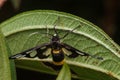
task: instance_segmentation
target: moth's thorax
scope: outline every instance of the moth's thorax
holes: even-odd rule
[[[51,45],[52,43],[51,48],[55,50],[60,50],[61,48],[61,46],[59,42],[52,42]]]
[[[58,35],[56,34],[55,33],[52,37],[51,42],[51,48],[54,49],[59,49],[60,47],[60,39]]]

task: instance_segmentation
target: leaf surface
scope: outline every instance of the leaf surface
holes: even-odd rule
[[[99,60],[94,58],[88,57],[89,58],[80,56],[76,58],[67,58],[66,56],[66,62],[70,67],[76,74],[80,79],[90,80],[108,80],[110,79],[115,80],[119,80],[120,78],[120,53],[120,49],[118,45],[107,35],[99,28],[93,24],[83,19],[73,15],[61,12],[54,11],[40,10],[35,10],[37,11],[32,11],[23,13],[16,16],[6,21],[1,24],[2,30],[2,31],[7,39],[7,44],[8,42],[12,54],[15,54],[23,51],[30,48],[34,47],[43,43],[48,43],[51,41],[50,40],[47,36],[47,34],[43,34],[43,33],[47,33],[54,34],[54,26],[56,25],[57,32],[58,32],[60,37],[61,37],[68,31],[73,29],[78,26],[79,26],[77,29],[72,32],[66,37],[63,39],[61,39],[61,42],[68,44],[80,50],[90,54],[93,55],[100,56],[105,60]],[[33,70],[40,71],[53,74],[56,74],[56,71],[49,67],[43,64],[39,62],[43,61],[47,61],[52,62],[51,58],[45,60],[41,60],[36,58],[32,59],[28,59],[24,58],[23,59],[17,60],[16,63],[17,66],[20,67]],[[103,79],[102,75],[103,76],[105,76],[105,79]],[[97,77],[93,75],[98,74]],[[60,20],[57,19],[60,18]]]
[[[65,63],[62,68],[61,71],[60,71],[58,76],[56,80],[71,80],[71,73],[69,68],[67,64]]]
[[[12,74],[14,74],[14,71],[13,73],[11,72],[12,66],[12,65],[15,65],[11,62],[10,64],[8,57],[8,51],[4,37],[1,31],[1,28],[0,31],[0,80],[16,80],[16,76]],[[10,65],[11,63],[11,67]],[[14,67],[15,66],[13,66],[13,67]]]

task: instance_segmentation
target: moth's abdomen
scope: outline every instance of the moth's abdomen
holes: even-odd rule
[[[52,52],[53,64],[58,65],[63,65],[64,61],[64,54],[62,50],[52,50]]]

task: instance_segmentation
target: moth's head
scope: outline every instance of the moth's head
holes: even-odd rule
[[[60,39],[58,35],[57,34],[53,34],[52,39],[50,39],[54,42],[60,41]]]
[[[53,37],[59,36],[57,34],[53,34]]]

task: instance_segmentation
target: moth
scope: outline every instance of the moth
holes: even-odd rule
[[[54,34],[48,34],[51,35],[50,42],[46,43],[44,43],[40,45],[24,51],[14,55],[10,56],[9,59],[15,59],[23,57],[33,58],[37,57],[41,59],[43,59],[49,57],[51,54],[52,56],[54,66],[55,65],[62,65],[64,64],[65,56],[68,56],[70,58],[75,58],[80,55],[81,56],[90,56],[97,59],[102,60],[104,59],[101,57],[97,57],[93,55],[87,53],[79,50],[80,49],[77,49],[68,44],[64,43],[61,42],[61,39],[64,39],[66,37],[72,32],[79,27],[80,26],[78,26],[71,30],[66,33],[63,37],[59,37],[59,35],[56,28],[56,24],[53,28],[54,30]],[[36,55],[32,56],[29,55],[34,51],[38,52],[37,53]],[[47,54],[43,53],[49,49],[50,51],[50,53],[45,53]],[[65,52],[66,49],[68,51],[72,53],[70,54]]]

